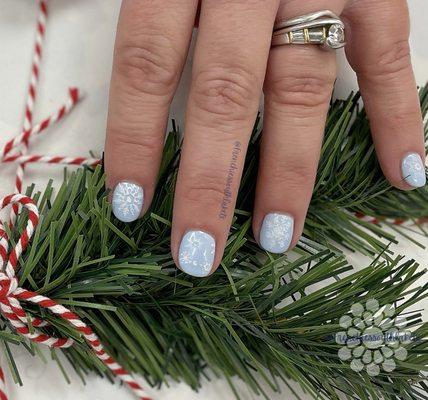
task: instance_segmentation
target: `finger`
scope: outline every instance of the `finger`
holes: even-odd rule
[[[336,74],[336,59],[334,51],[325,51],[314,45],[286,45],[271,48],[264,88],[265,97],[264,122],[253,224],[254,233],[262,248],[273,253],[283,253],[295,245],[301,235],[314,184],[326,117]],[[318,0],[302,1],[287,0],[282,3],[276,20],[287,19],[328,8],[339,16],[344,6],[344,0]]]
[[[162,152],[169,108],[185,61],[197,7],[197,0],[174,0],[167,3],[144,0],[137,1],[125,0],[122,4],[115,47],[114,60],[110,92],[110,98],[105,155],[105,165],[107,176],[107,186],[114,189],[112,200],[113,211],[117,218],[126,222],[131,222],[147,209],[152,199]]]
[[[201,8],[200,25],[193,65],[193,80],[187,109],[183,151],[175,197],[172,237],[172,251],[178,266],[187,273],[197,276],[206,276],[217,267],[221,259],[229,230],[249,137],[257,114],[270,43],[273,23],[277,8],[277,1],[219,0],[204,0]]]
[[[409,189],[424,186],[426,182],[424,162],[425,154],[422,119],[416,85],[411,63],[409,44],[409,18],[406,0],[357,0],[351,2],[344,12],[350,26],[347,51],[348,58],[357,75],[364,101],[371,125],[373,138],[379,160],[386,178],[395,186],[402,189]]]

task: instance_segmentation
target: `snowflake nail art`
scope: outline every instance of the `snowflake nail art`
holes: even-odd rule
[[[276,213],[272,213],[265,216],[260,233],[260,246],[267,251],[278,254],[286,252],[290,245],[292,239],[294,227],[294,220],[290,215]]]
[[[207,277],[211,271],[213,265],[215,253],[215,241],[212,236],[202,231],[189,231],[184,236],[181,242],[179,252],[179,265],[182,270],[188,274],[197,277]]]
[[[419,154],[415,153],[410,153],[404,157],[402,163],[402,174],[405,181],[412,187],[417,188],[425,186],[426,182],[426,177],[425,166]]]
[[[140,215],[143,206],[144,194],[143,189],[139,185],[128,182],[121,182],[117,184],[113,193],[112,206],[114,215],[120,220],[124,222],[131,222],[136,220]]]

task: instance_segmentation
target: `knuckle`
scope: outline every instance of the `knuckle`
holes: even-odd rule
[[[237,4],[241,6],[244,5],[249,9],[255,9],[260,10],[260,0],[216,0],[216,7],[218,3],[219,4],[226,6],[233,4]]]
[[[297,189],[309,186],[307,185],[313,186],[315,175],[315,170],[311,165],[303,163],[290,165],[289,161],[286,165],[279,163],[277,167],[272,171],[271,180],[281,187],[287,187],[292,192]]]
[[[213,172],[206,172],[194,173],[188,177],[190,184],[186,191],[184,193],[185,201],[195,204],[200,204],[202,203],[209,209],[218,207],[225,195],[224,192],[224,183],[217,173]]]
[[[132,39],[128,39],[116,46],[115,53],[115,68],[119,76],[126,81],[127,85],[135,91],[159,96],[172,95],[176,83],[178,79],[179,68],[176,61],[179,56],[176,52],[172,43],[166,36],[160,35],[139,35]]]
[[[413,105],[406,104],[403,102],[396,102],[385,115],[387,117],[383,123],[389,128],[390,135],[399,137],[402,133],[402,127],[409,126],[409,121],[418,121],[420,122],[422,118],[420,110],[416,103],[413,107]]]
[[[407,71],[411,68],[411,54],[409,42],[406,38],[406,40],[397,40],[385,46],[385,50],[383,51],[376,57],[375,61],[366,68],[366,74],[377,77],[393,77],[402,72]]]
[[[267,81],[265,87],[266,95],[266,99],[268,103],[278,107],[286,106],[304,110],[305,113],[312,110],[318,113],[320,107],[326,107],[330,100],[334,81],[334,77],[326,75],[315,75],[303,77],[301,76],[288,74],[274,81]]]
[[[244,68],[240,67],[231,67],[222,65],[209,68],[196,74],[194,78],[194,89],[192,94],[195,107],[195,112],[201,117],[200,111],[203,111],[204,119],[211,120],[217,124],[223,121],[242,121],[251,118],[257,107],[260,95],[258,92],[258,85],[253,84],[259,79],[255,75]]]
[[[144,135],[136,133],[124,131],[125,130],[109,130],[109,148],[113,149],[118,154],[122,154],[128,161],[134,157],[137,165],[140,163],[142,159],[152,159],[155,154],[158,154],[161,148],[161,142],[153,135]]]

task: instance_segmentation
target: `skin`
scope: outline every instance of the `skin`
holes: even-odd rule
[[[175,196],[171,248],[176,263],[181,239],[188,230],[203,230],[215,238],[216,248],[213,273],[220,263],[230,226],[247,146],[263,91],[265,98],[264,126],[253,223],[254,235],[258,241],[263,217],[271,212],[287,213],[294,217],[295,225],[291,247],[295,245],[301,235],[314,184],[326,117],[336,74],[336,54],[322,50],[317,46],[281,46],[270,48],[273,22],[320,10],[328,9],[341,16],[346,25],[347,35],[346,55],[357,76],[370,121],[378,157],[385,176],[395,186],[403,190],[412,189],[402,178],[401,160],[408,153],[417,153],[425,160],[422,120],[410,56],[408,7],[405,0],[201,0],[171,0],[167,2],[148,0],[124,0],[118,25],[111,85],[105,157],[107,184],[112,189],[121,181],[135,182],[144,188],[144,205],[142,213],[147,211],[154,193],[170,105],[181,75],[194,25],[199,25],[193,66],[191,88],[187,106],[183,150]],[[239,146],[233,178],[229,180],[230,196],[228,206],[219,213],[235,146]]]

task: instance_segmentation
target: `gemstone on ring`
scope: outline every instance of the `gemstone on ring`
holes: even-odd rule
[[[334,49],[342,48],[345,44],[345,31],[344,27],[338,24],[335,24],[330,27],[328,32],[328,36],[326,40],[327,45]]]

